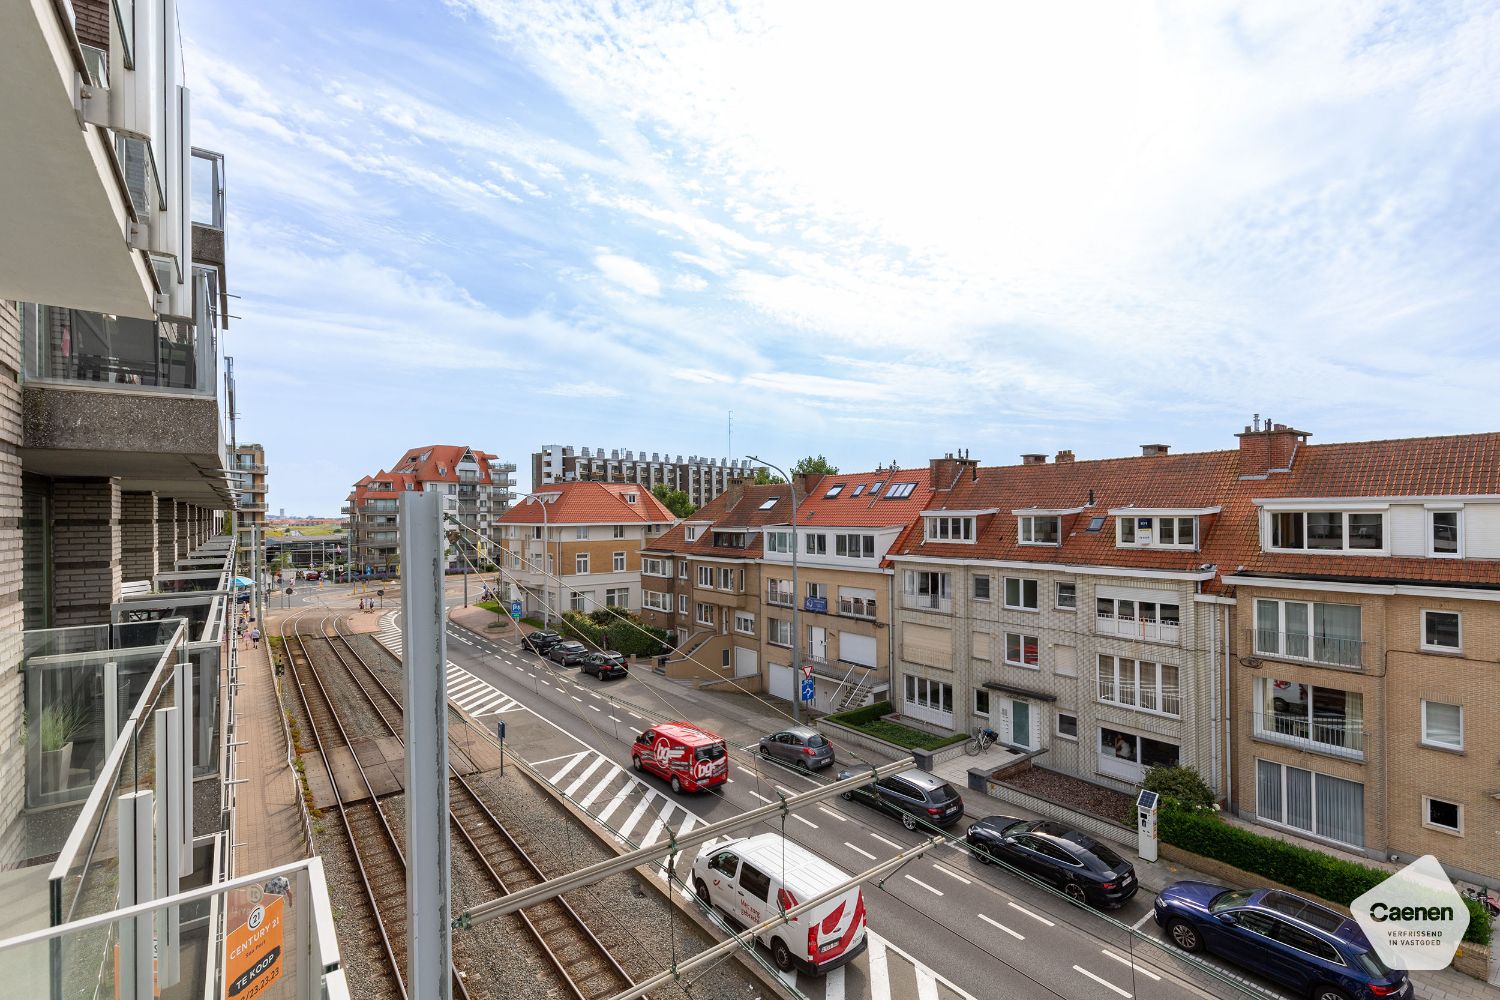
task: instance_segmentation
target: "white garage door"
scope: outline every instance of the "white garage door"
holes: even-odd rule
[[[735,677],[740,678],[755,676],[758,671],[758,658],[756,650],[736,646],[734,655]]]
[[[876,666],[876,643],[873,636],[864,636],[846,632],[839,635],[839,658],[847,662],[872,667]]]
[[[771,696],[792,700],[795,692],[794,670],[789,666],[783,666],[772,664],[769,668],[770,692]]]

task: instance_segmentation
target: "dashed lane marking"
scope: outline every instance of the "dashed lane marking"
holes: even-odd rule
[[[1007,926],[991,918],[983,913],[978,913],[979,918],[994,927],[1018,940],[1024,940],[1024,936]]]
[[[1073,969],[1099,984],[1113,991],[1123,997],[1130,998],[1132,994],[1084,968],[1075,964]]]
[[[894,842],[877,834],[871,833],[870,836],[874,839],[896,850],[902,850],[902,846]]]
[[[1125,957],[1115,953],[1109,949],[1105,948],[1100,950],[1104,955],[1124,965],[1125,965],[1155,981],[1160,981],[1161,977],[1148,968],[1136,963]]]
[[[845,842],[845,846],[872,861],[876,860],[876,856],[849,842]]]
[[[820,805],[817,808],[825,814],[840,822],[847,822],[847,818],[834,811]]]
[[[905,879],[913,883],[935,895],[942,897],[944,892],[925,882],[909,874],[904,874]]]
[[[1007,905],[1016,910],[1049,927],[1055,926],[1054,922],[1010,900]]]
[[[933,866],[936,870],[956,880],[965,885],[972,885],[972,881],[968,878],[939,863],[934,863]]]

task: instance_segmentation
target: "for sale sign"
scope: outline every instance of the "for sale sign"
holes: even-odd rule
[[[253,906],[244,923],[234,929],[226,938],[226,996],[238,1000],[249,1000],[259,995],[280,978],[282,972],[284,896],[269,894],[262,899],[269,901]]]
[[[1440,970],[1451,964],[1468,925],[1469,913],[1442,866],[1434,856],[1426,854],[1350,903],[1350,910],[1382,961],[1391,968],[1405,970]]]

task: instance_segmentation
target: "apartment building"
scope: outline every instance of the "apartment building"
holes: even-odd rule
[[[250,546],[252,534],[257,531],[263,540],[267,521],[267,470],[264,448],[259,444],[244,444],[234,447],[230,467],[236,478],[234,484],[237,490],[237,516],[238,545]]]
[[[1232,676],[1232,803],[1238,815],[1343,848],[1406,860],[1429,853],[1477,881],[1500,881],[1500,681],[1500,434],[1312,445],[1302,431],[1278,425],[1242,432],[1234,519],[1239,557],[1222,568],[1236,597]]]
[[[189,103],[174,4],[168,0],[0,4],[0,178],[0,457],[0,746],[0,870],[6,877],[5,935],[114,908],[120,883],[117,811],[131,792],[159,805],[143,816],[179,867],[138,874],[137,881],[173,892],[218,878],[215,845],[231,826],[232,796],[221,772],[221,658],[234,656],[224,630],[235,596],[232,510],[238,493],[226,444],[228,361],[220,355],[226,290],[223,164],[219,154],[192,147]],[[116,956],[80,937],[69,942],[77,966],[110,969]],[[181,937],[187,955],[214,951],[201,920]],[[68,877],[47,881],[54,860]],[[182,766],[168,770],[163,746]]]
[[[602,448],[547,445],[532,455],[532,492],[552,484],[575,481],[589,481],[639,484],[649,489],[660,484],[687,493],[695,506],[703,506],[724,491],[734,479],[751,478],[764,467],[753,467],[748,461],[690,455],[685,460],[682,455],[653,452],[648,460],[645,451],[612,449],[607,456]]]
[[[672,514],[646,489],[636,485],[588,482],[560,483],[528,495],[497,519],[498,561],[508,600],[521,601],[525,615],[554,620],[564,611],[590,612],[604,606],[635,610],[641,608],[642,551],[675,522]]]
[[[459,532],[450,543],[447,569],[458,572],[466,567],[481,569],[492,561],[495,522],[510,506],[515,465],[498,462],[498,456],[463,445],[432,445],[410,449],[388,470],[356,481],[343,509],[349,524],[350,564],[356,573],[378,576],[399,572],[399,495],[409,491],[439,492],[454,498]]]
[[[1044,455],[1025,455],[1021,465],[982,468],[964,455],[931,462],[934,495],[910,533],[891,553],[897,601],[893,705],[904,714],[945,730],[968,732],[984,725],[996,729],[1005,745],[1024,751],[1043,751],[1039,765],[1124,790],[1137,783],[1152,764],[1192,766],[1213,786],[1222,784],[1222,721],[1219,709],[1230,601],[1211,592],[1224,486],[1232,480],[1233,456],[1227,452],[1170,456],[1165,446],[1151,445],[1137,458],[1077,462],[1065,451],[1051,464]]]

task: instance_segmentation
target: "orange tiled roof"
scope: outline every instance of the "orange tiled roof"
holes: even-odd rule
[[[799,507],[799,524],[841,527],[888,527],[909,524],[933,497],[930,468],[908,470],[889,470],[824,476],[810,495]],[[911,492],[905,497],[892,499],[887,495],[896,484],[912,484]],[[827,495],[830,489],[842,484],[843,488],[833,498]],[[880,483],[880,490],[872,496],[869,489],[876,483]],[[784,512],[788,524],[790,510]]]
[[[644,485],[579,481],[549,485],[537,491],[540,495],[557,494],[557,499],[548,502],[545,521],[552,524],[591,524],[670,523],[676,519]],[[540,502],[526,497],[506,511],[496,522],[503,524],[543,524],[544,519]],[[632,504],[624,498],[633,493],[637,500]]]

